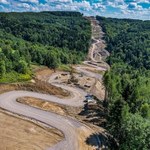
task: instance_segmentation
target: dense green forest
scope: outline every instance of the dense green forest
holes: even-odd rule
[[[108,120],[107,127],[111,134],[118,140],[119,144],[119,149],[124,150],[150,150],[150,21],[145,21],[125,19],[117,19],[107,18],[96,16],[105,33],[104,39],[106,40],[107,44],[107,49],[111,54],[107,61],[112,68],[104,74],[104,82],[107,90],[106,101],[108,105]]]
[[[84,59],[89,47],[91,35],[91,29],[90,22],[83,17],[81,13],[75,12],[41,12],[39,13],[28,12],[24,13],[0,13],[0,81],[5,82],[10,76],[12,80],[15,76],[17,80],[24,79],[24,80],[29,79],[31,74],[30,65],[34,63],[47,66],[54,69],[55,68],[62,64],[74,64],[79,62]]]

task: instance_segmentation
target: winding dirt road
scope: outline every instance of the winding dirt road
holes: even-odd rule
[[[0,96],[0,107],[5,109],[11,112],[16,113],[23,116],[38,120],[38,121],[42,122],[47,125],[55,127],[60,130],[65,134],[65,140],[55,146],[49,149],[58,150],[77,150],[79,147],[77,139],[76,128],[85,127],[80,123],[72,119],[61,116],[58,115],[50,112],[46,112],[26,105],[21,104],[17,102],[16,103],[16,99],[20,97],[29,96],[46,100],[47,101],[52,101],[57,102],[63,104],[74,106],[82,106],[84,98],[84,96],[79,94],[70,99],[64,100],[66,99],[60,99],[54,96],[32,92],[22,91],[13,91],[5,93],[1,95]]]
[[[78,136],[79,136],[76,131],[80,128],[82,131],[84,128],[88,128],[88,127],[76,120],[71,118],[58,115],[54,113],[43,111],[39,109],[28,106],[17,102],[16,99],[18,98],[27,96],[32,97],[39,98],[47,101],[58,102],[56,103],[72,106],[82,106],[84,105],[85,95],[88,94],[84,91],[80,89],[59,84],[55,84],[55,86],[58,86],[64,89],[69,91],[71,93],[71,97],[65,98],[67,99],[62,99],[52,95],[40,94],[40,93],[24,91],[13,91],[5,93],[0,95],[0,107],[4,109],[13,113],[21,115],[41,122],[47,125],[47,126],[51,126],[55,127],[61,131],[62,131],[65,137],[64,140],[57,144],[52,147],[49,148],[49,150],[81,150],[80,145],[78,140]],[[82,66],[77,66],[75,69],[79,72],[81,72],[88,76],[99,79],[103,78],[102,77],[102,75],[88,71],[87,69],[84,65]],[[98,70],[106,70],[105,68],[94,65],[91,64],[91,67],[95,67]],[[97,43],[93,43],[92,53],[94,53],[95,45]],[[93,58],[93,54],[91,54],[92,62],[93,60],[96,64],[96,60]],[[51,83],[54,81],[50,78],[49,82]],[[90,66],[90,64],[85,61],[84,63]]]

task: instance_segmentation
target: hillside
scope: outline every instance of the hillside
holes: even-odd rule
[[[76,12],[45,12],[35,13],[28,12],[24,13],[0,13],[0,81],[4,82],[8,80],[12,81],[13,78],[18,77],[16,80],[25,80],[29,79],[31,74],[30,67],[31,64],[34,63],[47,66],[51,68],[57,68],[61,64],[74,64],[79,62],[84,59],[85,55],[88,51],[91,35],[91,31],[90,22],[83,17],[80,13]]]
[[[150,21],[145,21],[126,19],[119,19],[107,18],[96,16],[105,33],[104,41],[105,40],[107,44],[107,49],[110,53],[110,57],[108,57],[107,61],[111,67],[111,69],[105,73],[104,81],[107,91],[106,101],[108,105],[108,122],[107,127],[111,134],[116,138],[120,145],[119,149],[124,150],[128,149],[133,150],[146,150],[150,149],[150,86]]]

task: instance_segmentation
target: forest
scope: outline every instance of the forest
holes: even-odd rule
[[[104,39],[107,44],[107,49],[111,55],[107,59],[108,64],[111,66],[111,69],[105,73],[103,80],[106,88],[106,97],[105,101],[106,103],[108,120],[106,126],[109,131],[117,141],[119,144],[119,150],[150,150],[150,21],[146,21],[126,19],[122,19],[106,18],[98,16],[97,17],[102,28],[105,33]]]
[[[78,63],[85,58],[87,52],[90,44],[91,34],[91,29],[90,22],[86,19],[85,19],[81,13],[75,12],[28,12],[18,13],[12,12],[10,13],[0,13],[0,82],[13,81],[14,78],[19,81],[22,80],[27,80],[31,78],[32,73],[30,65],[34,64],[41,65],[45,65],[53,69],[57,68],[60,64],[74,64]]]

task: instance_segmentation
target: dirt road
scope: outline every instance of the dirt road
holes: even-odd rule
[[[83,96],[81,100],[81,97],[76,96],[76,101],[75,101],[71,99],[63,100],[56,97],[44,94],[34,93],[36,92],[18,91],[13,91],[5,93],[1,95],[0,96],[0,107],[1,107],[9,111],[25,116],[30,118],[35,119],[48,125],[48,126],[52,126],[55,127],[60,130],[65,134],[65,138],[64,141],[63,141],[52,148],[49,149],[64,150],[64,149],[67,150],[73,149],[71,150],[77,150],[79,147],[77,139],[78,139],[76,132],[76,129],[82,127],[82,128],[85,126],[83,125],[77,121],[72,119],[57,115],[53,113],[47,112],[31,107],[16,102],[16,99],[20,97],[29,96],[37,98],[41,98],[46,100],[49,101],[54,101],[59,103],[64,104],[75,106],[79,106],[82,105],[82,100],[83,102],[84,98]]]

